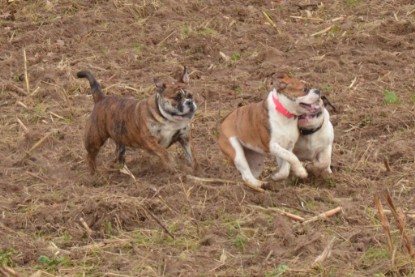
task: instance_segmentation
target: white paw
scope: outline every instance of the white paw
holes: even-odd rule
[[[271,176],[272,180],[276,181],[280,181],[286,179],[288,176],[288,174],[280,172],[278,172],[276,173]]]
[[[300,167],[294,171],[295,176],[299,178],[304,179],[308,177],[308,174],[306,169],[302,166]]]
[[[244,184],[251,188],[257,191],[263,192],[264,190],[262,188],[263,185],[267,184],[267,182],[261,181],[254,179],[256,180],[251,180],[249,181],[245,180]]]

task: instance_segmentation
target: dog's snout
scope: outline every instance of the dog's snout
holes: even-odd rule
[[[191,101],[187,101],[186,105],[187,103],[187,107],[188,105],[189,107],[193,106],[193,102]]]
[[[319,97],[321,94],[320,90],[316,89],[314,91],[315,95],[316,93]]]

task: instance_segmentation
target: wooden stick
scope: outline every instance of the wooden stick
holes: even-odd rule
[[[333,209],[322,213],[318,215],[306,220],[303,222],[301,223],[305,224],[313,222],[319,220],[323,219],[327,219],[327,218],[332,216],[342,211],[342,207],[339,206],[339,207]]]
[[[254,208],[266,211],[271,211],[280,213],[280,214],[285,216],[295,221],[300,222],[304,222],[305,220],[303,217],[293,214],[287,212],[283,210],[277,208],[273,208],[269,207],[268,208],[264,208],[260,206],[252,205],[248,205]]]
[[[82,225],[85,229],[89,237],[90,236],[94,233],[94,232],[88,225],[85,220],[81,217],[79,220]]]
[[[415,257],[415,252],[410,239],[409,238],[405,228],[404,227],[404,216],[401,210],[400,209],[400,213],[398,213],[395,207],[388,191],[384,191],[383,194],[386,200],[388,205],[390,208],[395,219],[395,222],[402,235],[404,242],[409,254],[411,257]]]
[[[381,224],[387,237],[387,241],[388,245],[390,251],[393,251],[393,245],[390,232],[390,226],[388,221],[385,215],[384,210],[382,206],[382,204],[378,195],[375,195],[374,198],[375,205],[378,211]]]
[[[30,88],[28,76],[27,69],[27,65],[26,52],[24,47],[23,50],[24,66],[24,76],[26,87],[26,89],[27,93],[25,94],[29,95],[30,93]]]

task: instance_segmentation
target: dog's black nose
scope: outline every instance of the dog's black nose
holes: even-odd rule
[[[192,101],[188,101],[187,104],[187,106],[192,107],[193,106],[193,102]]]

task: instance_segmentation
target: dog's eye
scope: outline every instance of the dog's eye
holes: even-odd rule
[[[308,94],[309,93],[309,89],[308,88],[304,88],[303,90],[305,94]]]
[[[182,98],[182,94],[180,93],[176,95],[174,99],[177,101],[180,101]]]
[[[193,99],[193,98],[192,94],[188,94],[187,97],[189,99]]]

